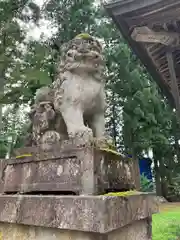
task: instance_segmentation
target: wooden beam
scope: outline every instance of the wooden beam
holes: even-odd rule
[[[143,18],[150,15],[158,14],[162,14],[161,12],[165,10],[170,10],[168,9],[173,7],[174,9],[180,5],[180,3],[178,2],[174,3],[173,1],[173,3],[169,3],[169,5],[167,2],[167,4],[160,7],[152,10],[150,11],[148,11],[138,16],[139,18]],[[163,13],[164,15],[164,12]],[[133,18],[132,19],[133,21]]]
[[[137,0],[114,0],[116,1],[109,0],[105,0],[105,8],[110,8],[114,16],[117,16],[125,14],[142,9],[146,7],[147,8],[151,8],[154,4],[156,7],[156,4],[163,3],[164,0],[148,0],[150,1],[141,0],[135,1]]]
[[[166,53],[166,55],[168,63],[169,70],[171,82],[171,86],[172,92],[175,102],[177,111],[178,111],[178,115],[180,116],[180,97],[178,85],[177,80],[175,69],[173,56],[172,49],[169,48]]]
[[[180,40],[180,34],[176,33],[164,32],[166,31],[156,32],[154,31],[145,26],[141,27],[135,27],[131,35],[132,39],[136,41],[136,42],[153,43],[159,43],[168,46],[178,46],[180,43],[179,38]]]
[[[137,14],[133,16],[129,16],[125,18],[125,20],[129,26],[143,26],[148,25],[150,26],[154,24],[162,24],[165,22],[167,23],[176,20],[178,21],[179,17],[180,7],[180,5],[173,9],[169,9],[169,12],[168,10],[164,12],[155,14],[153,15],[142,16],[141,14]]]

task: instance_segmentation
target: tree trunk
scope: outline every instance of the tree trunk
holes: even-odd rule
[[[156,189],[156,193],[158,196],[162,196],[162,191],[161,180],[160,171],[159,173],[158,159],[156,153],[155,149],[154,151],[153,149],[154,163],[154,171],[155,181]]]
[[[135,176],[134,174],[135,184],[135,186],[137,191],[140,191],[141,187],[140,174],[139,159],[137,156],[135,149],[134,148],[132,143],[132,156],[133,160],[134,172]],[[134,140],[133,137],[132,135],[132,140]],[[133,144],[133,141],[132,142]]]
[[[112,124],[112,128],[113,132],[112,130],[113,134],[114,144],[117,148],[117,126],[115,121],[116,117],[116,108],[115,99],[115,95],[113,91],[112,100],[112,118],[111,120]]]
[[[4,91],[4,79],[2,79],[1,75],[0,78],[0,99],[3,95]],[[3,125],[3,120],[2,122],[3,118],[2,113],[3,106],[0,102],[0,132],[1,132]]]
[[[133,156],[133,160],[134,174],[135,183],[135,187],[137,191],[140,191],[141,187],[140,178],[140,174],[139,163],[139,159],[135,156]]]
[[[3,98],[5,83],[5,75],[8,64],[9,63],[4,62],[2,68],[0,72],[0,99],[1,101],[2,96]],[[7,45],[6,40],[6,34],[4,34],[2,39],[1,46],[2,44],[2,49],[3,49],[1,53],[0,53],[1,55],[5,55],[6,43]],[[1,132],[2,128],[2,107],[3,107],[0,101],[0,132]]]
[[[168,195],[168,184],[167,177],[168,173],[167,169],[164,164],[165,163],[165,159],[163,157],[160,162],[159,160],[159,171],[161,179],[161,186],[162,192],[162,196],[166,198]]]
[[[156,193],[158,196],[162,196],[162,195],[161,180],[159,172],[159,170],[156,166],[155,169],[155,179],[156,189]]]

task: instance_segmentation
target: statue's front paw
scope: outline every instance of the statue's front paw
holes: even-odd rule
[[[82,127],[84,128],[80,128],[74,131],[73,133],[69,133],[69,138],[76,139],[81,141],[85,144],[91,141],[92,141],[93,137],[93,135],[92,130],[87,127]]]
[[[44,150],[48,150],[52,148],[53,144],[55,144],[59,142],[61,138],[60,139],[60,134],[58,132],[54,131],[47,131],[47,133],[46,131],[40,139],[40,142],[39,142],[42,149]]]
[[[99,148],[107,148],[116,149],[116,148],[113,143],[112,139],[109,137],[103,136],[105,137],[98,138],[94,138],[93,140],[93,144]]]

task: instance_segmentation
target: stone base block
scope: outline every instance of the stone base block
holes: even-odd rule
[[[95,196],[28,196],[22,195],[6,196],[0,196],[0,234],[3,235],[3,239],[7,240],[11,239],[16,240],[22,239],[31,240],[42,240],[59,239],[64,240],[68,239],[77,240],[87,240],[100,240],[104,239],[111,240],[115,240],[119,239],[124,240],[151,240],[151,220],[152,214],[158,211],[157,203],[154,197],[146,194],[140,194],[127,197]]]
[[[0,223],[0,238],[4,240],[152,240],[151,231],[148,234],[148,228],[151,228],[149,219],[144,219],[146,220],[137,221],[127,226],[109,233],[105,234],[92,233],[77,231],[62,230],[58,229],[38,227],[28,226],[23,225],[13,224]]]
[[[7,160],[0,160],[0,193],[26,193],[61,192],[70,192],[78,195],[85,194],[93,195],[105,193],[107,191],[112,189],[116,191],[134,189],[134,181],[132,161],[112,152],[108,152],[89,146],[84,146],[68,141],[60,144],[47,151],[42,151],[42,149],[37,147],[33,147],[21,149],[17,151],[15,158]]]

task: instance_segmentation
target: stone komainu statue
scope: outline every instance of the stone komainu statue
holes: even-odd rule
[[[103,75],[105,67],[104,60],[102,54],[102,48],[99,42],[88,34],[81,34],[62,47],[62,55],[60,64],[58,66],[58,71],[56,79],[50,87],[44,87],[38,90],[36,94],[35,103],[30,112],[30,117],[32,124],[32,135],[33,141],[36,145],[57,142],[61,140],[73,138],[82,138],[86,141],[93,137],[102,140],[105,136],[105,125],[104,112],[106,104],[105,102],[104,81]]]

